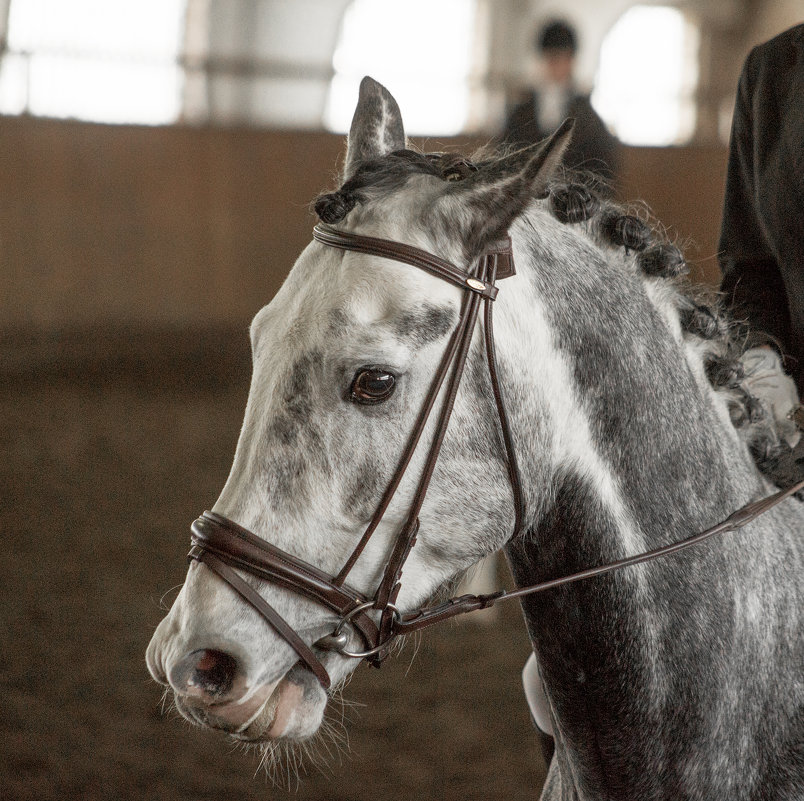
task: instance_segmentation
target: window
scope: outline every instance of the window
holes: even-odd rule
[[[465,129],[469,117],[471,88],[470,83],[476,16],[476,0],[406,0],[403,6],[383,0],[354,0],[344,15],[340,36],[333,58],[335,74],[330,86],[324,118],[325,124],[331,131],[344,132],[348,130],[357,97],[359,84],[364,75],[369,75],[387,86],[399,103],[408,133],[452,135]]]
[[[694,132],[696,120],[695,93],[698,77],[698,29],[681,10],[671,7],[637,5],[628,10],[615,24],[603,42],[596,85],[592,100],[597,111],[623,142],[634,145],[662,145],[681,144],[689,141]]]
[[[408,0],[403,6],[383,0],[68,0],[0,0],[0,114],[26,114],[109,123],[170,124],[180,121],[202,124],[238,124],[315,129],[323,122],[338,132],[348,129],[360,79],[367,73],[385,83],[399,100],[411,133],[453,134],[476,122],[486,103],[482,87],[470,77],[471,60],[487,0]],[[340,35],[333,57],[333,44],[340,25]]]
[[[0,113],[15,114],[22,113],[102,122],[158,124],[175,122],[181,113],[183,73],[179,60],[184,33],[185,0],[130,0],[124,3],[99,0],[11,0],[7,24],[7,46],[0,62]]]

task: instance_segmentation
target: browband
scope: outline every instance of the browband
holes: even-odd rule
[[[420,268],[463,289],[469,290],[494,300],[499,292],[494,283],[487,283],[435,255],[411,245],[383,239],[355,234],[318,223],[313,230],[314,239],[322,244],[341,249],[379,256]],[[495,281],[513,276],[515,272],[510,237],[506,237],[504,241],[484,252],[485,258],[495,258],[497,263]]]

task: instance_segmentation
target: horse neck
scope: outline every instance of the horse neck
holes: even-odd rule
[[[644,279],[623,262],[622,250],[597,248],[588,238],[542,214],[533,226],[522,222],[514,234],[519,283],[510,292],[501,284],[497,326],[501,365],[516,400],[512,405],[512,429],[522,435],[519,444],[532,524],[546,513],[555,489],[578,475],[617,521],[620,540],[629,536],[637,540],[622,545],[649,546],[662,539],[669,528],[704,527],[719,515],[724,516],[765,486],[751,457],[730,422],[726,405],[707,381],[700,356],[682,334],[671,290],[661,281]]]
[[[506,549],[516,584],[524,586],[645,550],[706,528],[767,489],[695,361],[686,354],[680,333],[641,279],[607,263],[592,247],[576,243],[568,258],[562,258],[542,244],[545,240],[524,228],[518,236],[523,252],[516,254],[521,286],[502,314],[501,368],[513,385],[512,430],[520,432],[517,444],[527,496],[529,531]],[[669,704],[669,694],[680,691],[693,710],[707,708],[706,692],[722,693],[713,677],[723,678],[709,650],[712,621],[733,620],[733,594],[726,585],[754,581],[757,560],[729,540],[647,566],[629,569],[524,599],[523,609],[556,720],[559,761],[576,785],[607,787],[617,798],[616,786],[633,788],[683,741],[685,724]],[[651,745],[622,735],[622,725],[651,733]],[[553,242],[563,236],[560,227],[548,239]],[[644,798],[663,797],[645,789]]]

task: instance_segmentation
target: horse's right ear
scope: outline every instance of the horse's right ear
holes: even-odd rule
[[[451,220],[463,220],[463,235],[470,248],[477,249],[504,235],[515,218],[520,215],[533,199],[543,194],[559,166],[571,139],[574,121],[566,120],[551,137],[537,145],[519,150],[485,165],[465,180],[449,183],[442,199],[445,211]]]
[[[347,152],[343,178],[344,182],[352,176],[360,162],[385,155],[391,152],[405,148],[405,134],[400,110],[395,100],[386,88],[366,75],[361,82],[358,101],[348,137]]]

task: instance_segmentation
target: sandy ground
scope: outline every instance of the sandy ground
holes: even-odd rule
[[[349,746],[331,755],[329,767],[307,764],[289,790],[271,785],[256,753],[239,750],[222,736],[192,727],[161,704],[162,693],[146,671],[143,651],[183,577],[191,520],[215,501],[230,464],[249,384],[246,337],[217,354],[209,343],[189,354],[168,353],[156,342],[154,355],[118,364],[114,359],[30,372],[20,369],[0,380],[0,602],[0,800],[9,801],[60,799],[216,799],[450,799],[494,801],[537,798],[544,770],[519,684],[519,672],[529,650],[518,607],[505,608],[492,626],[471,622],[449,624],[424,633],[417,650],[412,642],[380,671],[361,666],[345,692],[346,707],[333,707],[330,718]]]

